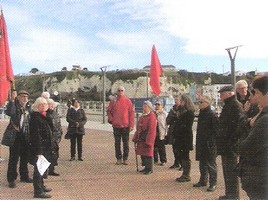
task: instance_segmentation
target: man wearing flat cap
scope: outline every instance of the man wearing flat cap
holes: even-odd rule
[[[217,150],[219,155],[221,155],[223,172],[224,179],[225,185],[225,195],[218,198],[220,199],[239,199],[239,186],[237,174],[234,170],[238,162],[238,158],[236,146],[239,138],[238,131],[237,132],[238,127],[239,119],[244,115],[241,103],[236,99],[235,92],[233,86],[224,86],[218,91],[220,94],[220,98],[224,104],[222,111],[219,118],[219,129],[217,135]]]
[[[9,146],[9,158],[7,174],[7,180],[11,189],[16,187],[15,181],[18,175],[17,168],[18,160],[20,163],[19,169],[20,179],[21,182],[32,183],[32,180],[29,176],[28,168],[29,152],[29,145],[28,141],[29,129],[29,114],[31,111],[31,107],[28,102],[29,93],[25,90],[21,90],[17,93],[16,91],[12,91],[10,100],[7,106],[6,114],[10,117],[10,121],[4,134],[2,140],[2,144]],[[8,139],[5,139],[5,133],[9,133],[11,132],[16,133]]]

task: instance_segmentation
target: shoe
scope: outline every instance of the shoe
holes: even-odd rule
[[[44,192],[48,192],[52,191],[52,189],[45,186],[44,185],[43,190]]]
[[[10,184],[8,185],[10,189],[11,188],[15,188],[16,187],[16,183],[13,181],[8,183]]]
[[[74,161],[75,159],[75,157],[71,157],[70,161]]]
[[[121,159],[118,159],[116,163],[116,165],[121,165],[122,163]]]
[[[191,178],[187,176],[183,175],[175,180],[178,182],[187,182],[191,181]]]
[[[123,165],[128,165],[128,160],[123,160]]]
[[[208,192],[212,192],[216,190],[216,185],[210,185],[207,189]]]
[[[207,184],[203,182],[199,182],[195,184],[193,184],[193,187],[202,187],[207,185]]]
[[[39,194],[34,194],[34,198],[51,198],[52,196],[48,194],[47,194],[44,192]]]
[[[22,182],[29,183],[33,183],[33,179],[28,177],[29,178],[21,178],[20,181]]]
[[[231,197],[224,195],[225,196],[221,196],[217,199],[222,200],[236,200],[240,199],[236,197]]]
[[[152,173],[152,170],[144,170],[143,174],[146,175],[148,175]]]
[[[180,166],[180,164],[174,164],[168,168],[171,168],[169,169],[179,168]]]
[[[164,162],[162,162],[158,165],[163,166],[165,166],[166,163]]]
[[[78,161],[83,161],[83,159],[82,158],[78,158]]]
[[[53,176],[60,176],[60,174],[53,171],[51,172],[49,172],[48,175]]]

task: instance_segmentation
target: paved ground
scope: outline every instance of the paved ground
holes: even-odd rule
[[[173,159],[171,147],[167,146],[168,161],[167,166],[155,166],[153,174],[146,176],[136,172],[134,149],[133,143],[130,146],[130,164],[127,166],[120,165],[120,166],[115,165],[113,137],[110,125],[88,121],[86,134],[83,141],[84,161],[69,161],[70,155],[70,145],[68,140],[63,139],[60,145],[60,154],[59,165],[55,170],[60,173],[60,177],[49,177],[44,184],[54,189],[51,193],[52,199],[59,200],[110,200],[115,199],[120,200],[137,199],[141,200],[146,199],[164,200],[175,199],[183,200],[184,199],[192,200],[215,199],[224,194],[224,189],[221,166],[218,159],[218,166],[219,174],[217,191],[210,193],[206,191],[206,187],[198,188],[193,188],[192,184],[198,181],[199,177],[198,162],[194,161],[195,152],[191,151],[192,165],[192,181],[187,183],[178,183],[174,180],[182,173],[178,171],[169,169],[169,166],[173,164]],[[33,199],[33,185],[17,181],[17,187],[13,189],[8,188],[6,180],[6,175],[8,155],[8,147],[1,146],[0,157],[5,160],[0,163],[0,199],[18,199],[20,200]],[[2,138],[2,134],[7,124],[7,120],[0,118],[0,138]],[[241,189],[241,199],[248,199],[244,192]],[[29,168],[32,173],[32,165]],[[63,130],[66,131],[66,126]]]

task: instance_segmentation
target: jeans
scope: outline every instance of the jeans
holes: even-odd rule
[[[206,183],[207,183],[208,177],[209,174],[209,184],[212,186],[216,185],[217,181],[217,166],[216,159],[212,159],[204,158],[203,159],[199,161],[200,178],[199,182]]]
[[[129,128],[113,128],[114,137],[115,145],[115,156],[117,160],[121,160],[123,157],[123,160],[127,160],[129,155]],[[122,157],[121,144],[121,139],[123,143],[123,155]]]

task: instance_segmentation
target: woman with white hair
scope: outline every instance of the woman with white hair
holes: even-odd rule
[[[146,167],[140,171],[145,175],[151,174],[153,171],[153,166],[152,162],[154,154],[154,144],[156,136],[156,127],[157,123],[155,114],[153,113],[154,108],[151,102],[149,101],[145,101],[143,105],[143,113],[141,117],[140,117],[138,121],[136,130],[137,130],[134,135],[132,141],[137,144],[136,150],[136,154],[141,156],[142,164],[142,165]]]
[[[43,176],[39,172],[36,164],[38,159],[43,156],[50,162],[51,150],[51,140],[52,132],[49,123],[49,118],[47,117],[47,113],[48,105],[47,101],[44,97],[40,97],[36,99],[36,100],[33,106],[33,111],[34,111],[31,115],[29,126],[30,130],[30,162],[34,167],[33,179],[34,193],[34,198],[51,198],[51,196],[45,192],[51,192],[51,189],[44,186]]]
[[[60,117],[55,109],[56,105],[56,102],[52,99],[48,98],[50,99],[47,99],[48,105],[47,115],[50,120],[50,124],[52,132],[52,136],[51,141],[52,146],[51,150],[52,150],[51,160],[51,164],[49,167],[48,175],[55,176],[59,176],[59,173],[56,173],[55,170],[55,166],[59,165],[58,164],[59,152],[59,143],[60,143],[63,132],[62,129]]]

